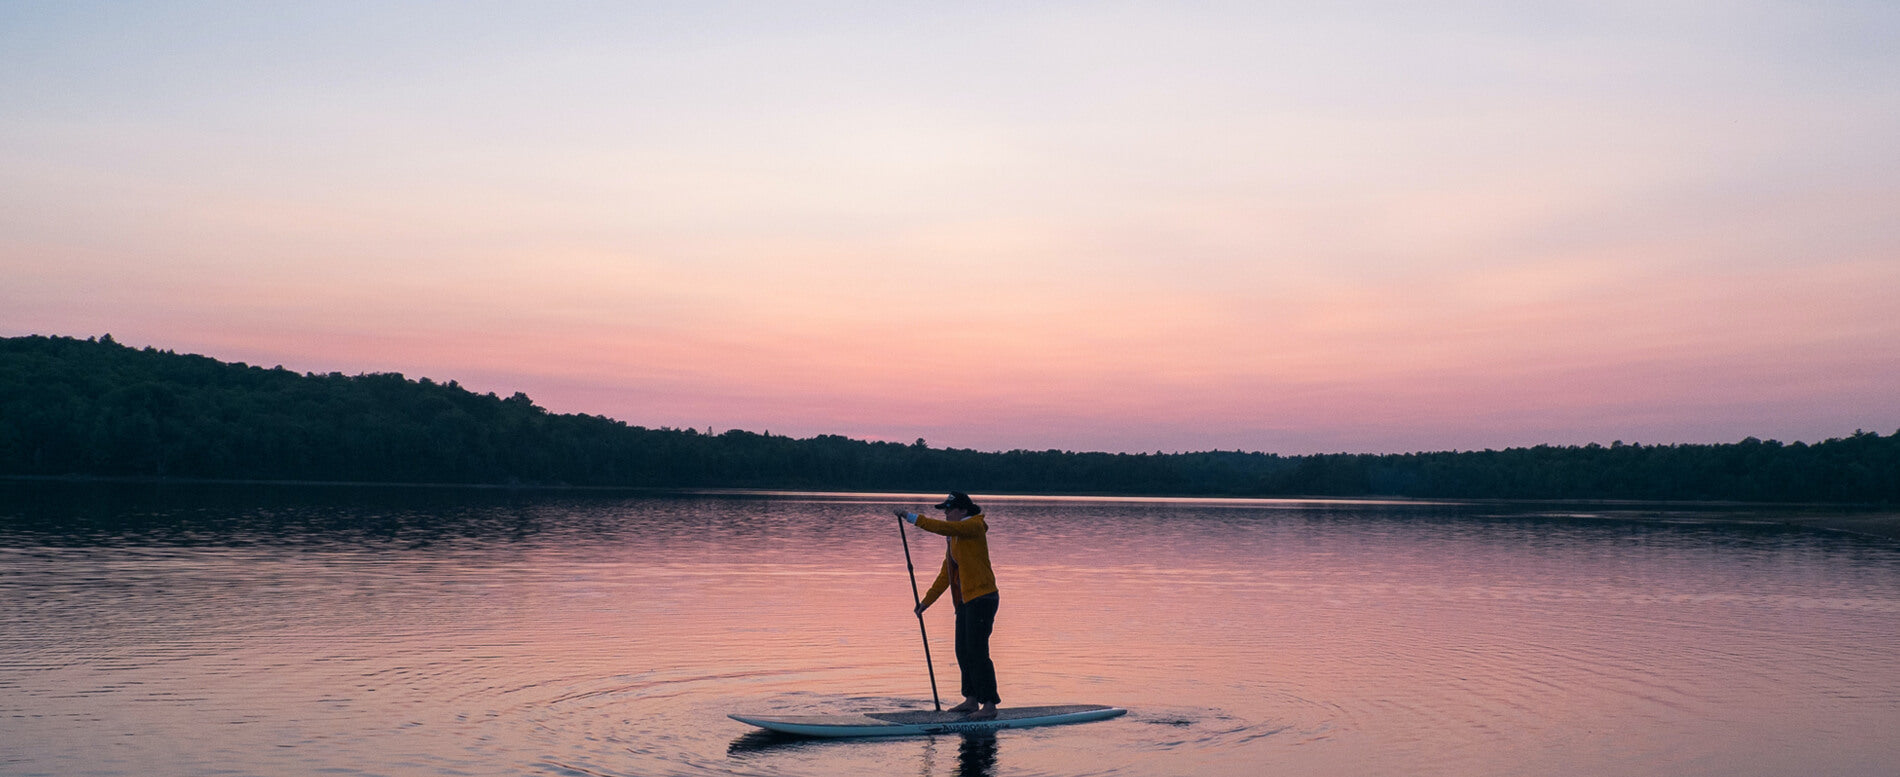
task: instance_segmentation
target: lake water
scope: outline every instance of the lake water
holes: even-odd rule
[[[730,712],[828,713],[931,705],[893,506],[923,507],[930,496],[519,494],[443,490],[0,485],[0,775],[1604,775],[1894,775],[1900,751],[1900,542],[1771,525],[1710,522],[1713,511],[1675,510],[1679,522],[1653,520],[1652,508],[1322,501],[986,499],[1002,602],[993,646],[1005,705],[1104,703],[1132,710],[1114,721],[977,736],[818,743],[765,736],[725,717]],[[940,686],[957,688],[946,605],[927,616]],[[923,585],[934,572],[942,540],[912,534]]]

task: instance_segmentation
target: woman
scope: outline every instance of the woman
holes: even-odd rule
[[[895,514],[924,530],[947,537],[947,552],[939,574],[915,610],[919,616],[948,589],[956,611],[956,656],[961,673],[963,702],[950,711],[969,713],[971,719],[994,719],[999,701],[994,666],[989,655],[989,641],[999,604],[998,589],[990,563],[986,535],[988,528],[981,510],[966,494],[953,491],[936,508],[944,511],[943,521],[900,510]]]

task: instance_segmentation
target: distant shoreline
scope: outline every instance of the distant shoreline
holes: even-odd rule
[[[1185,501],[1278,502],[1301,501],[1336,503],[1384,502],[1398,504],[1510,504],[1617,508],[1600,518],[1648,522],[1792,526],[1900,541],[1900,513],[1890,506],[1849,504],[1593,499],[1464,499],[1369,495],[1359,497],[1311,496],[1240,497],[1159,494],[990,494],[985,497],[997,500],[1069,499],[1115,501]],[[744,496],[821,495],[905,498],[933,497],[935,493],[840,491],[800,489],[730,488],[685,488],[551,484],[415,483],[408,482],[273,480],[73,475],[0,475],[0,483],[149,485],[154,486],[242,486],[440,490],[606,494]],[[1704,511],[1712,509],[1734,510],[1733,514],[1717,516]],[[1670,508],[1692,509],[1698,512],[1676,514]]]
[[[250,482],[642,493],[695,489],[929,491],[952,487],[971,492],[1286,498],[1573,500],[1608,499],[1732,503],[1885,505],[1900,511],[1900,430],[1888,436],[1862,430],[1810,444],[1756,439],[1714,444],[1600,444],[1381,454],[1319,453],[1298,455],[1220,450],[1169,453],[1036,450],[983,451],[821,434],[805,439],[739,430],[649,428],[602,416],[552,413],[519,391],[508,397],[395,373],[303,374],[97,340],[33,336],[0,339],[0,471],[24,476],[128,478],[125,482]]]

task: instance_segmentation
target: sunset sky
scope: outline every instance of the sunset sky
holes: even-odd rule
[[[1900,2],[1578,2],[1574,3],[359,3],[0,4],[0,333],[93,336],[299,371],[404,372],[642,425],[841,435],[984,449],[1398,451],[1589,443],[1819,439],[1900,428]]]

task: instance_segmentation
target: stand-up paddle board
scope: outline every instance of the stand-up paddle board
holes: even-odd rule
[[[1001,729],[1046,726],[1095,721],[1123,715],[1126,709],[1097,705],[1065,705],[1009,708],[999,708],[996,718],[973,720],[966,713],[922,711],[897,711],[842,715],[729,715],[732,719],[772,731],[811,737],[870,737],[982,732]]]

